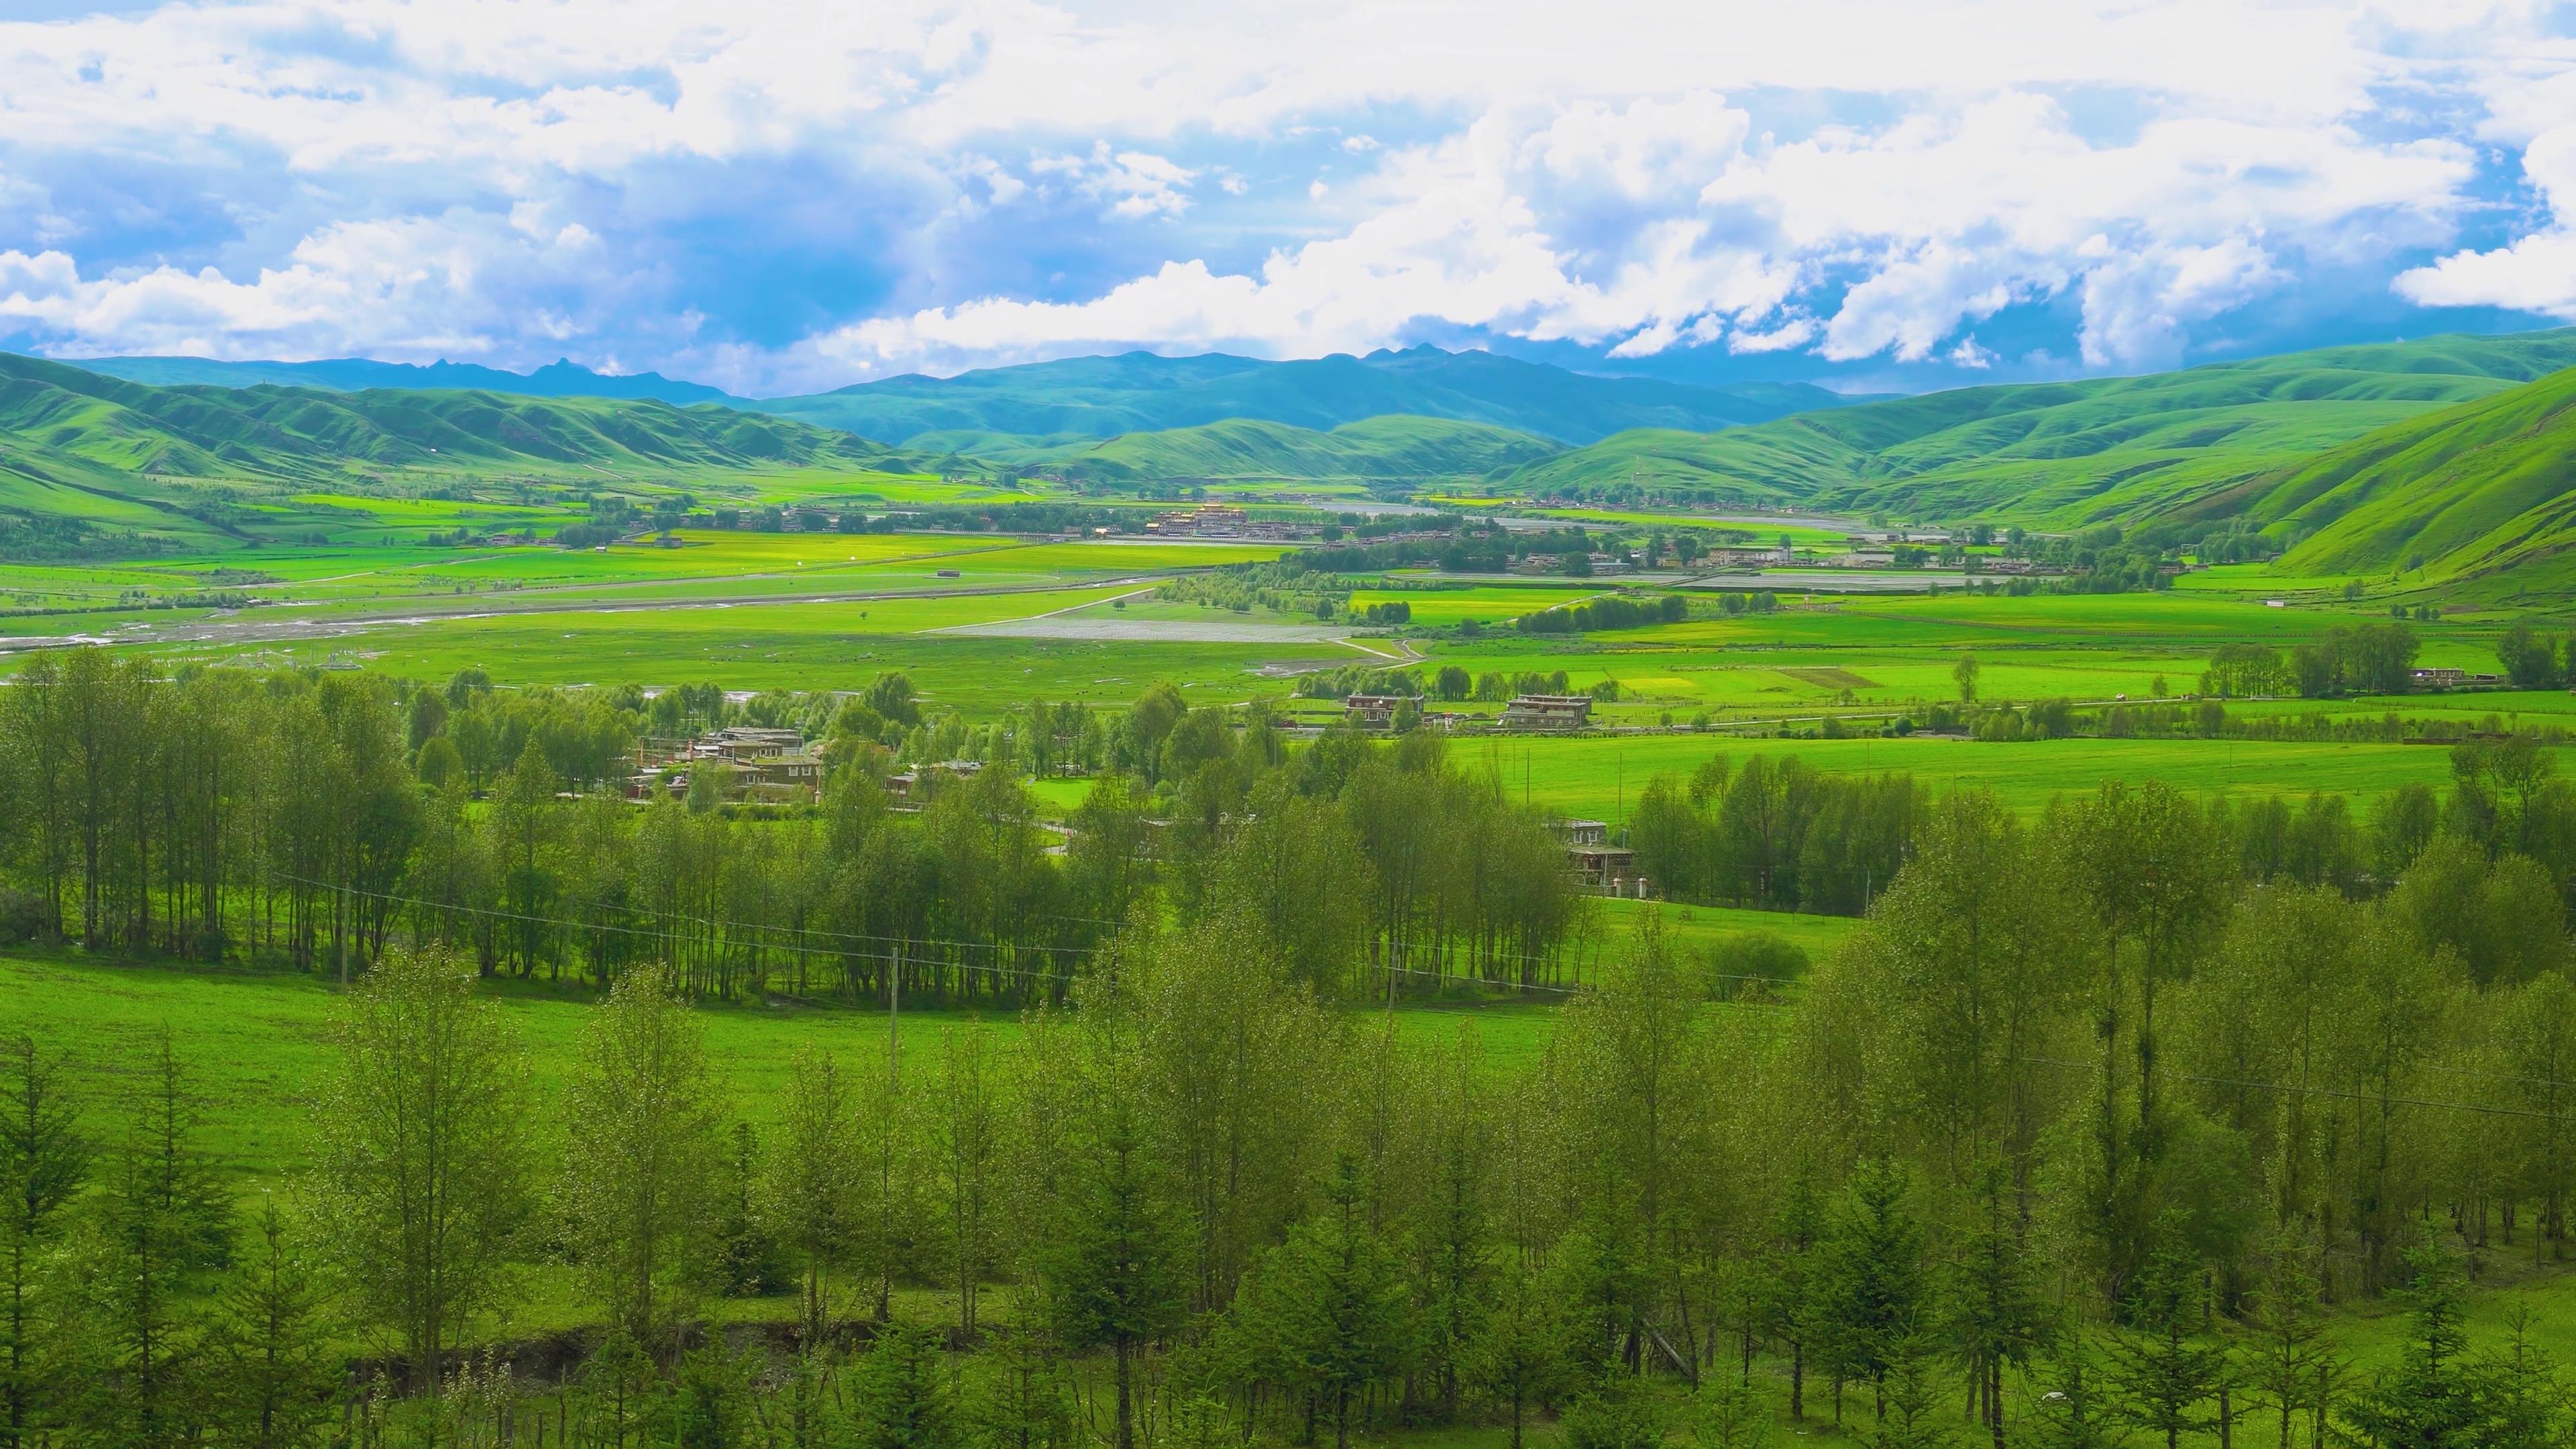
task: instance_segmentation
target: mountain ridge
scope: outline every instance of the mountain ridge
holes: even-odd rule
[[[657,373],[603,374],[563,358],[525,373],[443,360],[424,365],[359,358],[328,359],[304,362],[230,361],[181,356],[123,356],[85,359],[44,359],[144,385],[243,388],[264,385],[292,386],[339,392],[378,390],[471,390],[539,397],[593,397],[620,400],[655,400],[683,406],[709,402],[738,406],[746,401],[715,387],[664,377]]]
[[[1601,377],[1485,352],[1422,348],[1274,362],[1216,353],[1171,357],[1140,351],[975,370],[945,379],[911,373],[808,396],[762,400],[747,406],[901,445],[934,432],[980,453],[1025,448],[1033,438],[1112,437],[1240,420],[1272,422],[1321,432],[1374,416],[1419,416],[1493,425],[1576,445],[1632,427],[1660,425],[1715,430],[1846,403],[1844,396],[1807,384],[1752,383],[1716,388],[1629,377]]]
[[[2408,418],[2504,391],[2576,364],[2576,327],[2496,336],[2447,336],[2397,343],[2345,346],[2131,377],[1996,385],[1869,402],[1711,433],[1625,432],[1520,468],[1503,485],[1535,494],[1611,489],[1633,478],[1643,487],[1690,488],[1721,497],[1940,519],[1981,516],[2054,529],[2142,520],[2201,507],[2252,480]]]

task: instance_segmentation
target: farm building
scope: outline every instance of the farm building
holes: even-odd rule
[[[1498,718],[1498,726],[1507,731],[1571,731],[1585,728],[1594,702],[1589,696],[1522,695],[1512,700]]]
[[[934,763],[899,772],[887,777],[884,788],[897,800],[917,804],[942,783],[970,779],[983,770],[983,762],[974,760],[953,760]]]
[[[1396,712],[1404,700],[1402,696],[1354,694],[1346,698],[1346,721],[1356,727],[1383,730],[1391,727]]]
[[[735,726],[692,740],[648,738],[638,742],[635,765],[624,792],[629,799],[646,800],[658,793],[684,796],[693,776],[700,771],[716,775],[719,797],[729,802],[749,800],[764,803],[807,803],[820,798],[823,760],[809,752],[799,731]]]

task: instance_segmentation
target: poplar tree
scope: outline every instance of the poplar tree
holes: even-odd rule
[[[861,1165],[852,1098],[835,1057],[809,1046],[800,1046],[791,1064],[779,1148],[768,1163],[763,1182],[764,1209],[799,1273],[803,1340],[809,1347],[820,1342],[830,1326],[830,1290],[835,1275],[846,1267],[858,1225],[855,1220]]]
[[[612,1326],[648,1352],[665,1343],[678,1324],[711,1257],[709,1196],[720,1157],[717,1102],[704,1055],[702,1027],[661,969],[639,969],[622,978],[588,1023],[563,1097],[567,1127],[557,1204],[562,1233],[593,1302]]]
[[[1006,1108],[1004,1088],[992,1063],[987,1034],[979,1024],[948,1036],[931,1107],[932,1156],[944,1206],[954,1285],[959,1299],[959,1331],[970,1343],[977,1331],[980,1289],[997,1253],[994,1240],[1002,1118]]]
[[[336,1053],[319,1098],[313,1195],[321,1248],[348,1286],[351,1307],[362,1324],[387,1334],[400,1346],[414,1392],[433,1391],[447,1353],[461,1342],[473,1318],[504,1300],[515,1242],[531,1206],[525,1074],[517,1043],[497,1009],[473,996],[474,972],[449,952],[390,952],[341,999],[334,1030]]]

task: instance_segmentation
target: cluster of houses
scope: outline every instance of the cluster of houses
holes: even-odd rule
[[[1145,525],[1145,531],[1153,536],[1283,540],[1304,536],[1312,531],[1283,522],[1252,519],[1244,508],[1208,503],[1193,509],[1163,512]]]
[[[694,739],[647,738],[639,743],[624,793],[629,800],[645,801],[661,797],[685,798],[696,776],[712,773],[718,798],[727,803],[808,804],[820,801],[826,764],[793,728],[728,727]],[[909,768],[889,776],[883,784],[899,809],[918,805],[935,785],[970,780],[985,767],[982,761],[956,759]]]
[[[2500,674],[2473,672],[2451,667],[2419,667],[2411,670],[2412,684],[2417,690],[2442,690],[2484,687],[2500,687],[2506,682]]]
[[[1496,728],[1515,733],[1576,731],[1587,727],[1594,700],[1588,695],[1524,695],[1514,698],[1494,720]],[[1379,731],[1391,728],[1398,710],[1411,700],[1408,696],[1352,694],[1345,698],[1346,721],[1357,728]],[[1425,713],[1422,721],[1435,727],[1455,727],[1476,720],[1476,715],[1461,713]]]
[[[1525,575],[1555,575],[1564,572],[1564,556],[1534,553],[1509,565],[1508,572]],[[1587,554],[1592,576],[1607,576],[1630,572],[1632,565],[1622,556],[1598,551]]]
[[[627,779],[625,793],[628,799],[645,800],[661,794],[684,798],[696,776],[713,775],[719,798],[726,801],[783,804],[810,803],[820,798],[824,761],[808,749],[799,730],[778,728],[728,727],[694,739],[651,738],[638,742],[634,771]]]
[[[647,739],[638,746],[635,771],[628,778],[625,794],[633,800],[686,796],[695,777],[712,772],[720,798],[728,802],[803,804],[820,800],[824,761],[807,749],[798,730],[731,726],[694,739]],[[1609,843],[1607,823],[1596,820],[1568,820],[1554,825],[1565,852],[1567,873],[1580,889],[1605,895],[1646,899],[1650,883],[1635,870],[1635,851]],[[970,780],[984,768],[982,761],[958,760],[923,765],[896,773],[884,782],[898,809],[915,808],[936,784]],[[1542,718],[1581,718],[1592,702],[1583,696],[1526,696],[1512,702],[1564,708]],[[1062,854],[1071,831],[1052,823],[1044,827],[1061,838],[1046,846],[1048,854]],[[1167,822],[1148,821],[1147,852],[1152,853]],[[1396,697],[1351,696],[1355,711],[1362,700],[1384,701],[1390,717]]]

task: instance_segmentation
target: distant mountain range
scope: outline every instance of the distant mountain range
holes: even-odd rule
[[[156,386],[203,386],[233,388],[275,385],[347,392],[375,389],[434,390],[477,390],[526,396],[656,400],[682,406],[704,403],[741,405],[744,401],[714,387],[666,378],[651,372],[627,375],[602,374],[563,359],[525,374],[443,360],[426,366],[355,358],[299,362],[257,361],[231,362],[189,357],[136,356],[68,360],[71,365],[121,379]]]
[[[773,399],[745,405],[904,446],[986,452],[1247,419],[1325,431],[1368,418],[1401,415],[1487,424],[1575,445],[1641,426],[1708,432],[1846,404],[1854,399],[1808,384],[1752,383],[1709,388],[1637,378],[1598,377],[1485,352],[1452,353],[1427,347],[1276,363],[1220,354],[1173,358],[1140,352],[975,371],[944,379],[910,374],[807,397]]]
[[[809,396],[753,400],[655,374],[605,375],[563,360],[526,374],[444,361],[426,366],[351,359],[308,362],[227,362],[181,357],[117,357],[75,361],[78,367],[140,383],[244,388],[268,384],[346,391],[370,389],[468,389],[533,396],[653,399],[680,405],[718,403],[859,434],[877,442],[939,451],[990,452],[1243,419],[1324,431],[1372,417],[1404,415],[1483,423],[1577,445],[1640,426],[1710,431],[1843,404],[1851,399],[1813,385],[1758,383],[1705,387],[1635,378],[1598,377],[1482,352],[1451,353],[1427,347],[1281,363],[1220,354],[1172,358],[1141,352],[973,371],[949,378],[906,375]]]
[[[1561,445],[1535,435],[1483,423],[1403,415],[1359,419],[1325,431],[1251,419],[1234,419],[1184,428],[1127,434],[1103,440],[988,450],[985,460],[1095,482],[1243,479],[1405,481],[1503,477],[1520,466],[1559,454]]]

